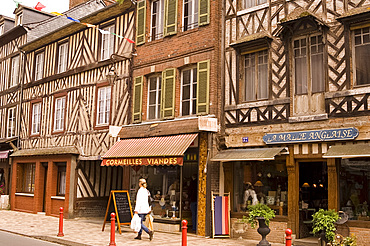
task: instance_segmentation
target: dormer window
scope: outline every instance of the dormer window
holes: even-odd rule
[[[0,27],[0,35],[3,35],[4,33],[4,24],[1,24]]]
[[[22,24],[23,22],[23,13],[21,13],[17,15],[15,19],[15,25],[17,26]]]

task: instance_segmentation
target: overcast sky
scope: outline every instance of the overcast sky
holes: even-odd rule
[[[69,4],[69,0],[15,0],[26,6],[31,7],[35,7],[38,2],[42,3],[46,7],[42,9],[43,11],[48,12],[59,12],[61,13],[67,10],[68,10]],[[0,10],[0,15],[4,15],[9,17],[14,18],[14,14],[13,13],[16,7],[15,1],[11,0],[0,0],[1,5]]]

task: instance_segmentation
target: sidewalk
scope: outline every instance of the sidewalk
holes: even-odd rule
[[[106,224],[104,231],[102,231],[103,221],[80,218],[64,220],[64,237],[57,237],[59,221],[58,217],[46,216],[43,214],[35,214],[5,210],[0,210],[0,230],[15,233],[22,235],[59,243],[72,246],[107,246],[110,241],[110,223]],[[155,232],[152,242],[150,242],[145,232],[141,241],[133,239],[136,235],[127,225],[122,228],[122,234],[116,233],[116,242],[117,246],[126,245],[151,245],[181,246],[181,233],[173,233]],[[188,234],[188,245],[208,245],[212,246],[217,245],[229,246],[236,245],[256,246],[258,241],[231,239],[216,239],[200,237],[192,234]],[[282,244],[277,244],[273,243],[272,246],[285,246]]]

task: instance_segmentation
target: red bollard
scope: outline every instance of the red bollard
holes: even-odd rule
[[[115,213],[111,213],[111,231],[110,242],[109,246],[116,246],[115,239],[115,215],[116,217]]]
[[[182,246],[187,246],[187,227],[188,229],[187,224],[188,222],[186,220],[182,220]]]
[[[292,246],[292,235],[291,237],[292,233],[292,230],[288,228],[288,230],[287,228],[285,232],[286,234],[286,239],[285,237],[286,241],[286,246]]]
[[[63,209],[64,211],[63,207],[60,207],[60,211],[59,222],[59,232],[57,236],[60,237],[64,236],[63,231]]]

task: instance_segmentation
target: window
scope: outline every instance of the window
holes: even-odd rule
[[[44,57],[44,53],[40,53],[36,55],[35,62],[35,80],[37,80],[42,79],[43,75],[43,69]]]
[[[356,85],[363,85],[370,84],[370,71],[369,66],[367,62],[369,61],[370,57],[370,27],[367,27],[363,28],[354,30],[354,57],[355,77]]]
[[[198,27],[198,0],[184,0],[184,6],[183,13],[184,17],[183,22],[183,27],[184,31],[186,31]]]
[[[16,192],[34,193],[35,183],[35,166],[37,166],[33,163],[29,163],[31,164],[17,164],[17,183]]]
[[[256,161],[249,161],[231,162],[227,164],[224,164],[224,173],[233,177],[233,203],[232,212],[246,212],[248,205],[259,203],[265,204],[271,207],[277,215],[287,215],[287,202],[288,179],[285,161],[281,160],[277,160],[275,161],[264,161],[264,165],[260,165],[260,162]]]
[[[57,188],[57,195],[63,196],[65,195],[66,187],[66,163],[62,162],[63,163],[56,163],[56,164],[58,167],[58,171]]]
[[[186,115],[191,115],[196,114],[197,91],[197,67],[192,67],[194,68],[190,68],[183,70],[181,75],[182,83],[181,105],[181,115],[185,116]]]
[[[15,23],[16,26],[23,24],[23,14],[21,14],[23,13],[19,14],[16,16]]]
[[[293,46],[294,52],[294,63],[295,93],[298,95],[302,94],[323,92],[325,88],[324,80],[323,55],[323,50],[322,35],[316,35],[314,36],[309,36],[302,38],[294,40]]]
[[[100,34],[102,35],[101,52],[101,60],[105,60],[110,58],[111,54],[115,53],[114,52],[114,35],[110,34],[113,33],[115,33],[115,26],[113,25],[102,29],[105,31],[110,33],[108,34]]]
[[[265,3],[267,3],[267,0],[243,0],[243,8],[245,9],[253,7],[264,4]]]
[[[4,33],[4,24],[0,25],[0,35],[3,35]]]
[[[10,138],[15,136],[16,134],[16,108],[14,107],[8,109],[7,126],[7,137]]]
[[[244,57],[244,101],[252,101],[264,99],[268,99],[268,50],[247,54]]]
[[[164,19],[163,21],[164,13],[164,0],[156,0],[152,2],[152,6],[151,11],[152,9],[151,18],[151,40],[156,40],[162,38],[163,38],[163,25]]]
[[[55,99],[55,103],[54,120],[54,131],[62,131],[64,130],[64,126],[65,108],[65,104],[66,98],[64,97],[60,97]]]
[[[60,73],[66,71],[67,67],[68,55],[68,43],[66,42],[64,43],[59,45],[58,54],[58,68],[57,72]]]
[[[18,56],[16,56],[11,59],[11,74],[10,83],[10,87],[12,87],[18,84],[19,80],[19,71],[20,63],[19,65],[20,59],[19,61],[20,57]]]
[[[39,134],[40,132],[41,113],[41,101],[40,103],[36,103],[32,105],[32,120],[31,125],[32,123],[31,130],[32,128],[31,133],[34,134]]]
[[[111,87],[107,86],[109,87],[103,87],[98,89],[98,96],[97,115],[97,125],[108,124],[109,124],[110,111],[111,93]]]
[[[350,159],[344,159],[340,160],[339,180],[340,202],[340,209],[348,214],[349,220],[367,220],[369,213],[368,206],[370,195],[370,185],[369,181],[370,171],[370,158],[352,158]]]
[[[148,91],[148,119],[158,119],[160,118],[161,94],[161,86],[162,80],[161,76],[154,76],[156,77],[151,77],[149,78]]]

